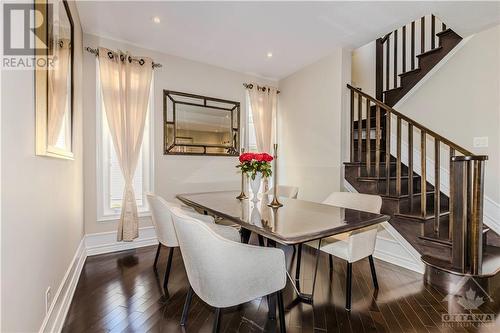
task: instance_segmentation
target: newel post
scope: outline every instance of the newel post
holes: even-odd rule
[[[483,220],[484,175],[484,166],[488,156],[454,156],[451,158],[450,179],[450,221],[449,225],[451,233],[452,249],[452,265],[462,273],[469,273],[474,275],[481,274],[482,264],[482,242]]]

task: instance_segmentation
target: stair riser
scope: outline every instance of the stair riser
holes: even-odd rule
[[[400,212],[405,213],[403,212],[420,211],[421,199],[420,195],[413,197],[413,206],[410,206],[410,200],[411,199],[407,198],[400,200]],[[430,193],[426,195],[426,202],[427,210],[434,213],[434,193]],[[440,203],[441,201],[440,207],[442,212],[448,211],[449,207],[449,198],[442,194],[440,196]]]
[[[362,149],[361,161],[358,160],[358,150],[356,149],[354,150],[355,154],[355,161],[358,162],[366,162],[366,158],[367,154]],[[375,162],[377,152],[374,150],[373,149],[370,153],[371,164]],[[385,162],[385,157],[386,159],[385,152],[385,151],[380,151],[380,162]],[[390,158],[391,162],[395,162],[397,160],[392,156],[390,156]]]

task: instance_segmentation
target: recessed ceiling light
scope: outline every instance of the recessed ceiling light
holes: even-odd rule
[[[159,23],[161,22],[160,18],[158,16],[154,16],[156,17],[153,17],[153,22],[158,24]]]
[[[273,55],[272,52],[268,52],[267,55],[268,58],[272,58]]]

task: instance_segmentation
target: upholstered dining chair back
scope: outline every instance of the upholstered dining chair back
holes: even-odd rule
[[[152,193],[147,193],[146,195],[152,214],[152,220],[156,230],[157,235],[159,242],[165,246],[170,247],[177,247],[178,243],[171,215],[170,210],[175,207],[180,207],[180,205],[175,203],[171,203],[156,195]]]
[[[332,192],[323,202],[323,203],[345,208],[379,214],[381,209],[382,203],[382,198],[377,195],[366,194],[346,192]]]
[[[294,186],[280,185],[277,186],[277,191],[279,196],[288,198],[297,199],[299,190],[299,188]],[[268,191],[267,193],[269,194],[273,194],[274,189],[271,187]]]
[[[283,251],[275,248],[263,248],[240,243],[223,238],[213,231],[210,226],[186,214],[181,209],[173,208],[172,213],[174,223],[189,282],[195,293],[206,303],[217,308],[223,308],[233,306],[247,302],[256,298],[270,294],[284,288],[286,282],[285,259]]]
[[[335,251],[333,254],[341,257],[349,262],[354,262],[364,258],[373,254],[375,248],[378,225],[377,225],[353,231],[347,234],[347,245],[346,252],[340,251]],[[382,200],[380,196],[374,195],[345,192],[333,192],[323,203],[345,208],[379,214],[382,206]],[[332,244],[332,250],[337,247],[340,249],[340,243],[336,244]],[[342,238],[342,234],[334,237]]]

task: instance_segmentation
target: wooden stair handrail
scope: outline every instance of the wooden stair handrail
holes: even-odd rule
[[[476,156],[476,155],[464,148],[454,143],[423,125],[406,116],[395,110],[391,107],[376,99],[369,95],[354,87],[349,84],[346,85],[349,89],[354,91],[358,94],[370,100],[370,101],[386,111],[393,114],[422,131],[459,152],[465,156]]]

